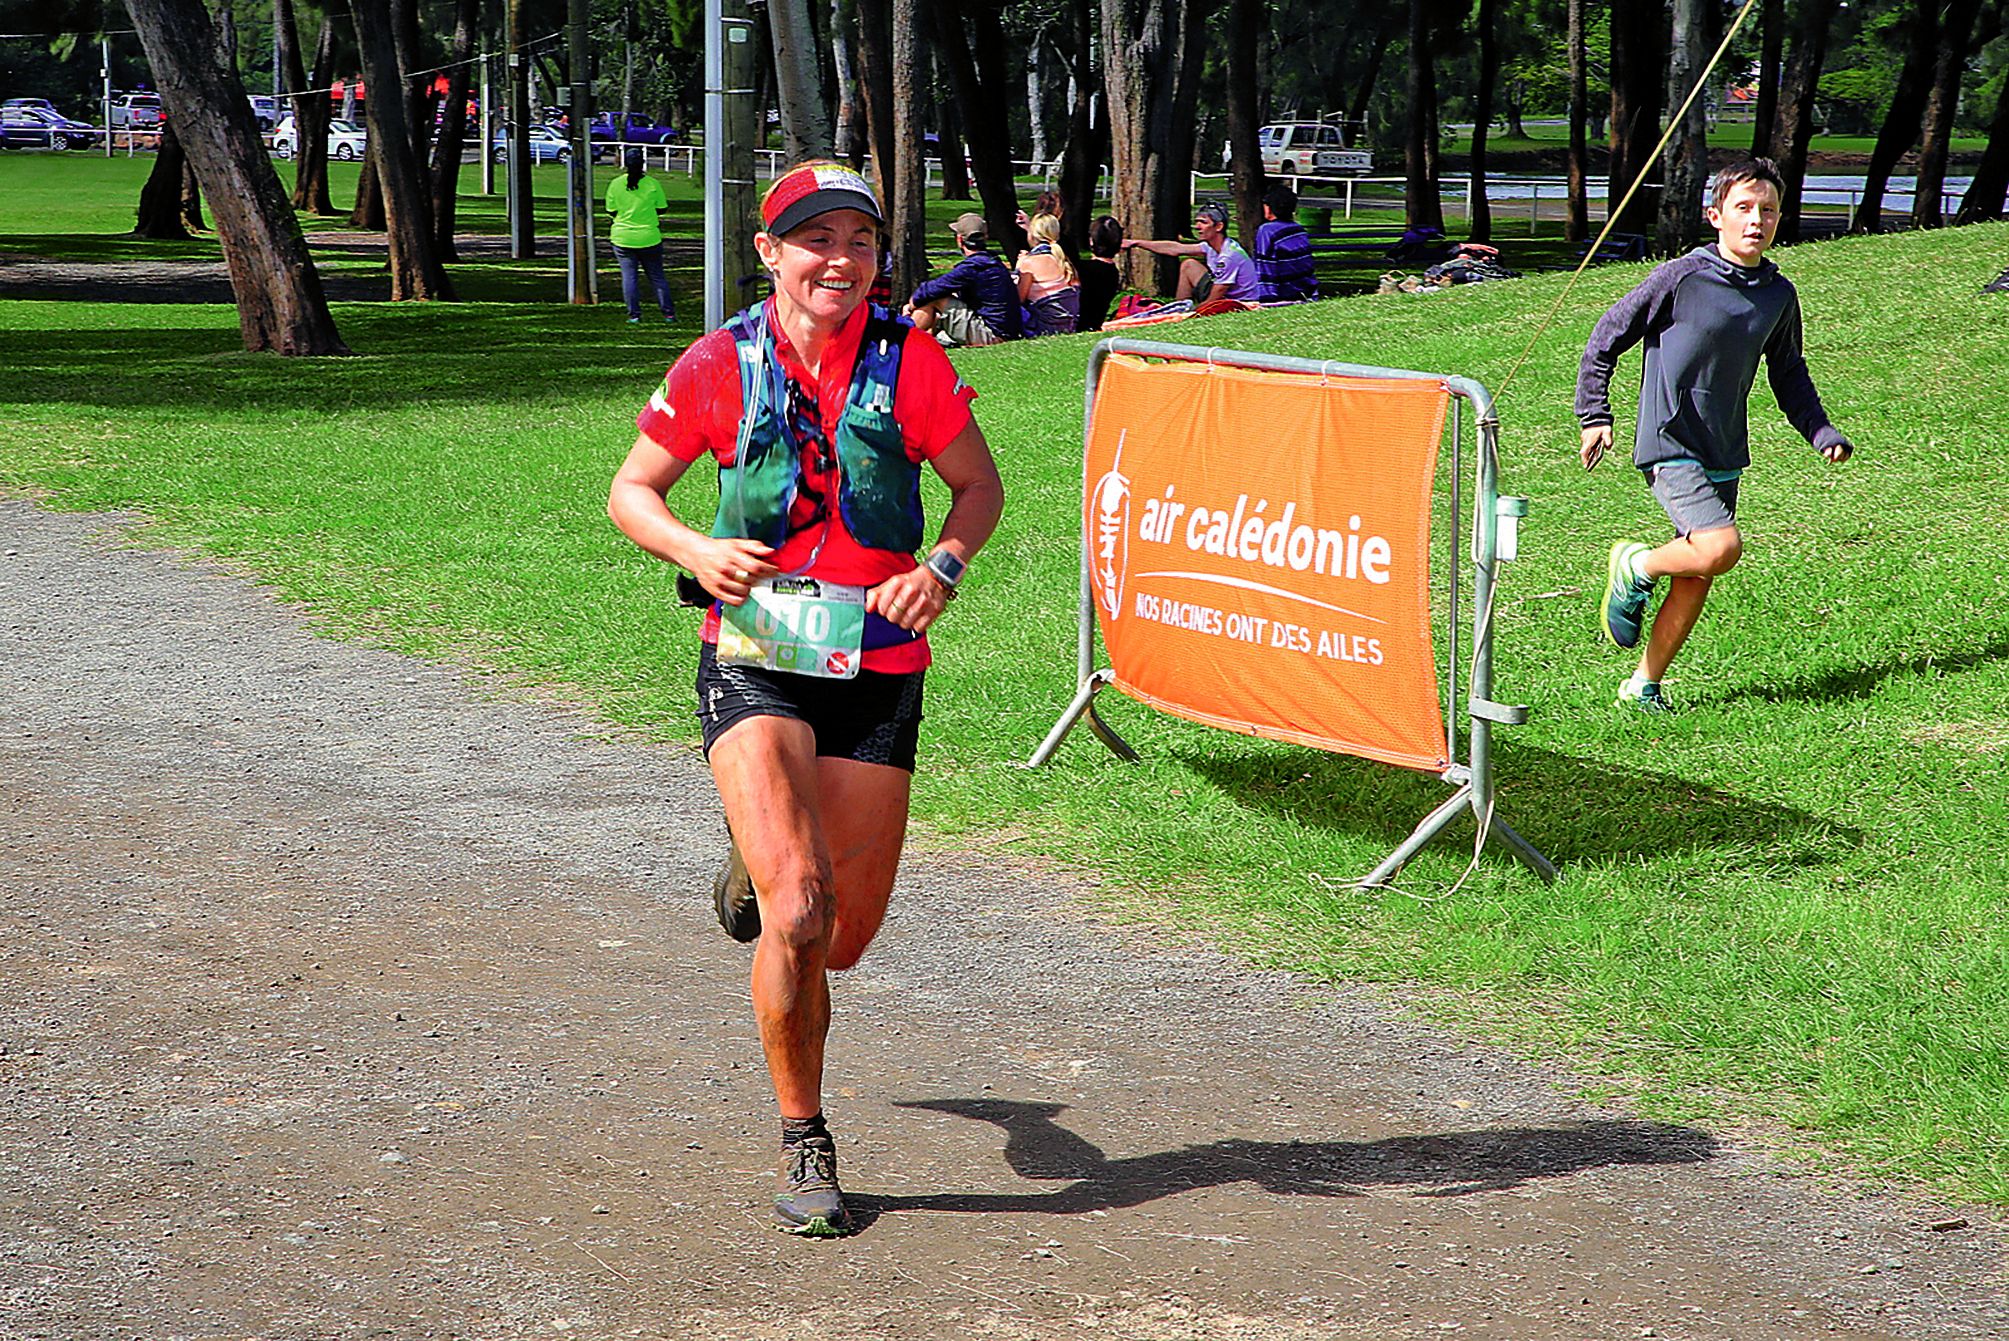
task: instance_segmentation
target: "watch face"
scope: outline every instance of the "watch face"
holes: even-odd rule
[[[962,579],[967,567],[965,563],[946,551],[937,551],[930,554],[926,565],[943,581],[950,587],[954,587]]]

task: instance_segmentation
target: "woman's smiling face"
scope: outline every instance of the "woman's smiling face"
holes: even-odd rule
[[[865,298],[878,264],[878,225],[869,215],[854,209],[841,209],[814,216],[779,239],[765,232],[756,235],[756,250],[774,277],[778,304],[812,321],[833,326],[841,324]]]

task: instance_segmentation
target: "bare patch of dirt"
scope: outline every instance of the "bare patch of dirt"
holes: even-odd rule
[[[596,722],[492,692],[482,675],[315,637],[311,617],[214,566],[131,545],[120,519],[56,515],[17,499],[0,508],[0,1337],[780,1337],[1219,1338],[1971,1338],[2009,1333],[2001,1233],[1985,1213],[1827,1189],[1723,1134],[1653,1122],[1579,1100],[1573,1078],[1396,1018],[1377,995],[1257,970],[1144,928],[1107,926],[1079,887],[988,854],[913,853],[880,944],[839,986],[827,1105],[866,1228],[845,1242],[801,1243],[766,1227],[777,1133],[746,997],[747,955],[712,924],[706,886],[722,840],[712,789],[694,752],[609,739]]]

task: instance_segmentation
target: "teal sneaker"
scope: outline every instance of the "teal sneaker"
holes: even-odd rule
[[[825,1132],[784,1144],[780,1191],[774,1202],[776,1225],[784,1231],[802,1237],[823,1238],[844,1237],[856,1228],[845,1206],[837,1180],[837,1160],[833,1139]]]
[[[1606,637],[1619,648],[1629,649],[1637,645],[1641,636],[1646,608],[1654,586],[1650,579],[1641,582],[1634,577],[1637,560],[1650,552],[1649,547],[1639,543],[1621,541],[1612,546],[1607,567],[1607,580],[1603,594],[1601,626]]]
[[[1662,694],[1660,683],[1640,680],[1635,677],[1630,677],[1620,684],[1615,705],[1651,715],[1667,714],[1675,711]]]

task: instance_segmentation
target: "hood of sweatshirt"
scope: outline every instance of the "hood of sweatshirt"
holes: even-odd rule
[[[1723,256],[1714,242],[1698,245],[1688,256],[1700,259],[1727,282],[1742,286],[1760,286],[1768,284],[1779,275],[1778,267],[1768,258],[1762,258],[1758,266],[1749,268],[1739,265]]]

